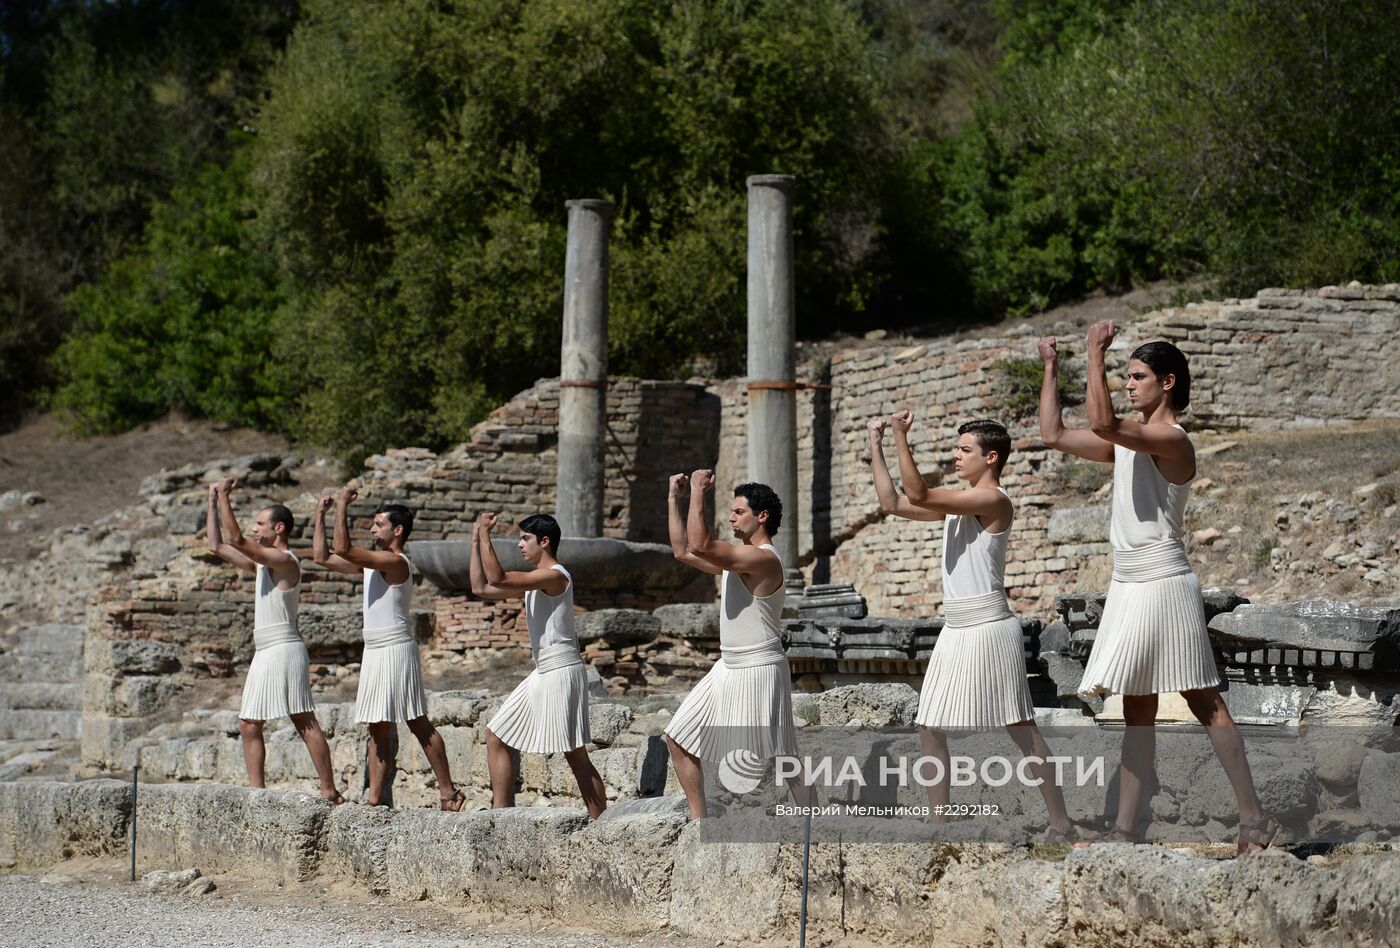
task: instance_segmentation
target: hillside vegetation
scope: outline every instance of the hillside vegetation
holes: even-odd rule
[[[492,407],[557,366],[566,199],[593,195],[612,199],[611,370],[654,377],[738,370],[744,349],[745,175],[776,170],[795,174],[799,330],[808,339],[885,327],[948,331],[1166,277],[1226,296],[1268,285],[1400,280],[1400,38],[1388,5],[1360,0],[765,0],[761,2],[504,0],[131,1],[113,5],[61,0],[3,6],[0,28],[0,408],[9,420],[49,403],[81,432],[117,432],[175,411],[305,438],[353,461],[388,445],[454,443]]]

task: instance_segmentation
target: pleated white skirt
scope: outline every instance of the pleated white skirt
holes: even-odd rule
[[[356,723],[405,722],[427,714],[427,702],[422,683],[418,644],[409,631],[405,629],[365,630],[366,644],[362,658],[355,709]]]
[[[1034,710],[1029,690],[1021,623],[1008,609],[1004,593],[998,592],[960,601],[952,600],[945,603],[946,624],[939,634],[926,669],[915,720],[918,725],[947,730],[973,730],[997,728],[1034,718]]]
[[[1176,692],[1217,686],[1221,683],[1207,630],[1199,580],[1193,571],[1142,582],[1129,582],[1113,578],[1079,691],[1085,698],[1109,694],[1142,695]]]
[[[251,721],[269,721],[315,710],[309,680],[309,656],[304,643],[298,636],[276,644],[258,648],[252,661],[243,691],[239,717]]]
[[[486,727],[506,745],[523,753],[563,753],[586,745],[590,741],[589,714],[586,668],[573,642],[543,648],[536,660],[536,667],[511,693]]]
[[[684,749],[703,760],[719,762],[736,750],[747,750],[762,758],[797,754],[797,743],[791,708],[791,677],[788,663],[780,642],[740,649],[722,649],[722,657],[685,698],[665,732]]]

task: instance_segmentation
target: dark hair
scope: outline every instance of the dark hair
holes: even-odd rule
[[[283,525],[286,537],[291,537],[295,523],[292,512],[283,504],[273,504],[263,509],[269,512],[271,521],[274,525],[279,523]]]
[[[766,526],[768,532],[771,536],[778,530],[782,519],[782,502],[774,490],[766,485],[752,482],[739,485],[734,491],[734,497],[744,497],[755,515],[765,511],[768,515]]]
[[[403,539],[407,540],[413,530],[414,514],[406,505],[390,503],[382,505],[374,511],[375,516],[381,513],[385,513],[392,527],[403,527]]]
[[[552,555],[557,557],[561,536],[561,528],[553,516],[546,514],[537,514],[526,517],[518,523],[518,529],[523,533],[533,534],[538,540],[549,539],[549,551]]]
[[[1175,383],[1171,390],[1172,406],[1177,411],[1184,410],[1189,405],[1191,381],[1188,363],[1185,355],[1173,344],[1163,341],[1154,341],[1138,346],[1132,353],[1129,359],[1144,362],[1160,380],[1164,375],[1175,375]]]
[[[1008,431],[1000,422],[983,419],[970,421],[961,424],[957,430],[959,436],[969,433],[973,434],[984,455],[989,452],[996,451],[998,455],[995,470],[999,476],[1011,452],[1011,441]]]

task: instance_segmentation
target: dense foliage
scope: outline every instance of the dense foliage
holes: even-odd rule
[[[746,174],[775,171],[795,174],[800,330],[806,337],[885,326],[950,327],[1166,276],[1237,295],[1265,285],[1400,280],[1400,35],[1385,4],[1355,0],[606,0],[316,0],[303,4],[134,0],[109,5],[66,0],[0,6],[0,374],[8,416],[47,393],[84,430],[114,430],[175,410],[294,432],[352,458],[397,442],[442,445],[461,438],[494,405],[557,367],[566,199],[598,195],[612,199],[611,370],[653,376],[742,369]]]

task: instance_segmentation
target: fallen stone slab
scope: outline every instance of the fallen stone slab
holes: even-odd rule
[[[1344,602],[1320,600],[1280,604],[1246,604],[1210,619],[1208,627],[1214,644],[1237,664],[1278,665],[1372,671],[1400,670],[1400,609],[1362,606]]]

